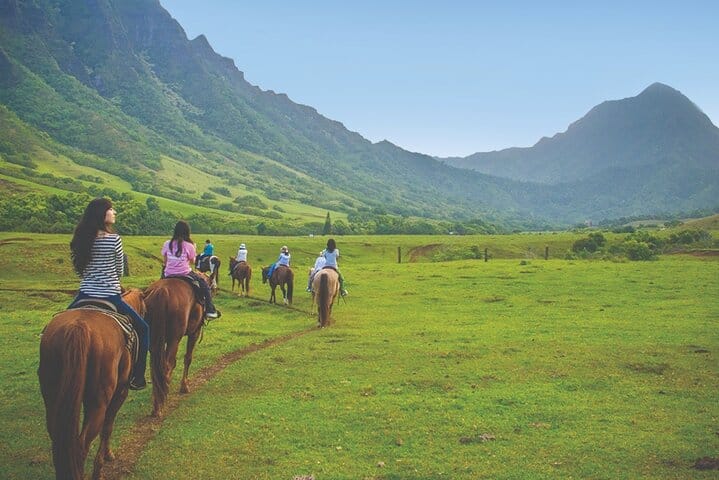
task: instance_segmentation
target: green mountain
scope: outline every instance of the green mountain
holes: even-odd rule
[[[582,118],[570,125],[567,131],[541,140],[530,148],[512,148],[495,152],[479,153],[463,158],[443,159],[447,164],[509,179],[553,185],[554,195],[566,196],[577,210],[586,212],[597,218],[634,215],[642,212],[685,211],[719,205],[719,130],[699,108],[677,90],[656,82],[636,97],[602,103],[595,107]],[[596,205],[593,210],[583,198]]]
[[[1,0],[0,100],[21,122],[47,134],[55,141],[97,158],[92,166],[127,179],[135,190],[163,196],[173,189],[160,178],[165,156],[217,176],[219,184],[238,183],[269,199],[295,202],[348,213],[374,209],[399,214],[442,218],[469,216],[492,209],[516,208],[512,198],[480,175],[469,175],[446,167],[429,156],[410,153],[384,142],[375,145],[308,107],[293,103],[288,97],[250,85],[232,61],[215,53],[203,35],[189,42],[179,24],[154,0],[113,1]]]
[[[92,195],[113,190],[177,216],[197,215],[201,222],[216,225],[233,224],[232,231],[308,233],[323,223],[328,210],[346,231],[426,233],[462,222],[473,231],[492,231],[491,223],[510,228],[528,228],[571,223],[588,217],[603,218],[710,206],[716,197],[716,175],[707,175],[702,162],[687,163],[683,149],[652,163],[679,179],[679,184],[655,180],[627,190],[612,180],[615,174],[627,179],[646,174],[647,164],[619,162],[569,183],[547,185],[500,178],[451,166],[430,156],[408,152],[388,142],[372,143],[310,107],[293,103],[286,95],[265,91],[248,83],[232,61],[215,53],[203,35],[191,40],[157,0],[0,0],[0,186],[21,196],[31,192],[46,196],[70,191]],[[588,129],[586,149],[602,148],[602,137],[592,139]],[[688,139],[697,139],[699,124],[686,124]],[[697,193],[697,175],[707,184]],[[649,110],[665,107],[647,100]],[[65,226],[68,220],[49,219]],[[579,172],[586,162],[575,164]],[[708,145],[709,156],[717,151]]]

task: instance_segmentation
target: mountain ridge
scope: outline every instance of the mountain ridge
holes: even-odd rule
[[[700,164],[716,169],[719,164],[719,131],[704,112],[680,92],[656,81],[636,96],[602,102],[576,121],[571,123],[565,131],[541,139],[531,147],[515,147],[497,151],[476,153],[467,157],[442,159],[447,164],[505,178],[551,184],[569,183],[582,180],[609,168],[657,163],[672,155],[676,146],[687,150],[682,160]],[[685,147],[692,144],[702,146],[708,144],[708,152],[693,152]],[[642,126],[650,124],[654,128],[642,130]],[[673,146],[670,141],[682,143]]]
[[[208,193],[167,183],[162,159],[166,157],[192,166],[215,178],[216,185],[233,195],[250,193],[275,202],[289,202],[333,210],[359,220],[385,214],[459,220],[478,218],[525,219],[523,225],[567,224],[598,215],[615,216],[704,207],[708,195],[694,177],[711,178],[709,192],[717,191],[715,177],[704,175],[702,162],[689,165],[692,173],[674,199],[664,196],[661,190],[673,188],[672,182],[657,182],[649,194],[637,188],[617,193],[617,198],[606,198],[601,185],[582,178],[554,185],[513,180],[465,170],[420,153],[409,152],[385,140],[374,143],[345,128],[341,122],[323,117],[315,108],[293,102],[287,95],[251,85],[233,60],[216,53],[204,34],[189,40],[182,26],[155,0],[27,0],[0,0],[0,64],[9,67],[0,69],[0,102],[27,124],[78,152],[73,154],[99,169],[127,180],[135,192],[219,206],[223,200],[202,198]],[[534,145],[542,149],[551,146],[556,136]],[[510,149],[501,155],[513,157],[527,149]]]

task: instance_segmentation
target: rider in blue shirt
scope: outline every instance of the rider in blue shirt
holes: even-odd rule
[[[206,239],[205,246],[203,252],[197,257],[196,262],[196,268],[200,268],[199,267],[204,259],[212,257],[214,254],[214,245],[212,244],[210,239]]]

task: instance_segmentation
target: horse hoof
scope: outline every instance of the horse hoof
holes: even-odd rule
[[[104,459],[107,461],[113,461],[115,460],[115,456],[112,452],[108,450],[104,456]]]

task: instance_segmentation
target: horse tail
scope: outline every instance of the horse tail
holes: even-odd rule
[[[85,387],[88,361],[90,338],[87,326],[82,324],[75,324],[66,331],[63,339],[65,343],[62,349],[46,361],[54,364],[55,368],[60,368],[56,378],[49,377],[49,381],[57,381],[56,388],[57,396],[53,405],[47,405],[47,424],[52,443],[53,462],[55,467],[57,478],[83,478],[84,472],[84,464],[83,445],[81,445],[79,427],[81,408]],[[53,368],[53,366],[47,366],[43,368]]]
[[[318,296],[318,313],[320,326],[324,326],[328,324],[329,320],[329,310],[331,298],[330,297],[329,280],[327,274],[322,274],[320,277],[320,282]]]
[[[245,281],[245,289],[247,296],[249,296],[250,288],[250,282],[252,274],[252,269],[248,266],[246,270]]]
[[[291,270],[288,272],[287,285],[287,299],[289,304],[292,304],[293,292],[293,278],[294,276],[292,271]]]
[[[146,320],[151,326],[150,330],[151,334],[150,344],[151,374],[153,389],[154,414],[159,414],[159,406],[164,405],[169,393],[168,356],[167,352],[166,329],[166,319],[162,317],[165,310],[164,308],[148,308],[152,303],[160,302],[163,300],[159,295],[158,290],[145,291],[145,299],[148,309]]]

